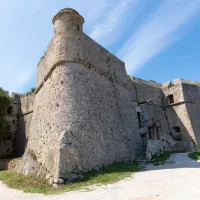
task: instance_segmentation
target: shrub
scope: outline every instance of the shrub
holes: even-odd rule
[[[10,96],[1,88],[0,89],[0,141],[4,140],[8,135],[8,134],[10,131],[10,126],[8,122],[7,122],[5,117],[7,110],[7,108],[11,106],[12,100]]]
[[[198,151],[194,151],[196,152],[189,153],[188,156],[193,159],[196,160],[200,160],[200,152]]]

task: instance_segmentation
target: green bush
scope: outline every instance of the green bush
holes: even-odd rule
[[[7,108],[11,106],[12,100],[10,96],[1,88],[0,89],[0,141],[1,141],[7,137],[9,132],[10,132],[10,126],[8,122],[7,122],[5,117],[7,110]]]
[[[198,151],[194,151],[196,152],[189,153],[188,156],[193,159],[196,160],[200,160],[200,152]]]

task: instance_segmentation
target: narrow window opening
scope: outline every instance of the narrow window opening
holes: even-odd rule
[[[153,139],[152,128],[148,128],[148,133],[149,139]]]
[[[174,98],[172,94],[168,95],[168,100],[170,104],[173,104],[174,102]]]
[[[137,115],[139,124],[139,128],[143,127],[142,126],[142,123],[141,112],[137,112]]]
[[[181,141],[182,139],[181,134],[181,130],[179,126],[174,126],[172,129],[172,138],[176,141]]]
[[[12,114],[13,112],[13,107],[8,107],[7,110],[7,114]]]
[[[149,127],[148,130],[149,135],[149,139],[154,140],[156,140],[156,135],[155,128],[153,127]]]
[[[77,30],[80,31],[80,27],[78,26],[77,25]]]
[[[180,127],[176,126],[174,128],[173,126],[173,130],[175,133],[179,133],[180,131]]]

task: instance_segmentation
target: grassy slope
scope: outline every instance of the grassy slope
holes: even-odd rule
[[[37,178],[33,176],[26,176],[19,174],[13,172],[5,171],[0,172],[0,177],[4,183],[8,185],[8,187],[14,188],[17,189],[22,190],[25,192],[35,193],[54,194],[61,193],[73,190],[84,189],[85,189],[89,186],[96,184],[102,184],[106,185],[107,184],[114,183],[124,178],[129,177],[135,172],[141,171],[141,167],[136,163],[132,162],[128,162],[126,163],[115,163],[109,166],[104,168],[99,172],[95,171],[91,171],[85,174],[84,175],[84,179],[82,180],[77,180],[76,182],[70,183],[66,185],[61,185],[57,188],[56,189],[52,187],[48,186],[48,185],[45,180]]]

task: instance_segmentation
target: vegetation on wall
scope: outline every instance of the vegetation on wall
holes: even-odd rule
[[[48,50],[44,51],[43,50],[43,55],[40,59],[39,63],[45,58],[47,51]]]
[[[0,89],[0,141],[1,141],[7,137],[10,130],[10,126],[8,122],[7,122],[5,117],[7,110],[7,108],[11,106],[12,101],[10,96],[1,88]]]
[[[19,95],[22,96],[26,96],[31,94],[34,93],[34,92],[36,88],[31,88],[27,93]]]

